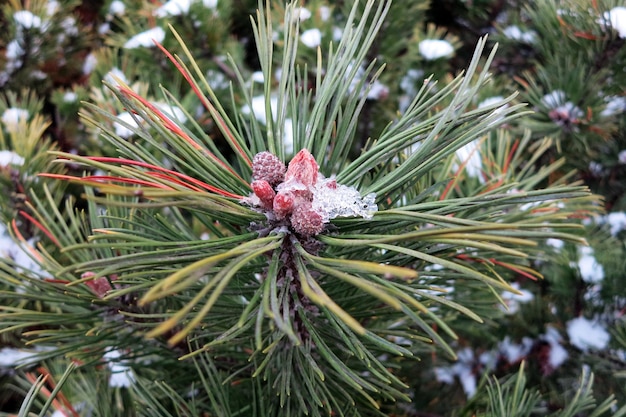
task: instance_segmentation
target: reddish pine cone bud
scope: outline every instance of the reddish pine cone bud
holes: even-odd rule
[[[319,172],[319,166],[310,152],[303,148],[290,162],[285,177],[285,182],[296,180],[308,188],[316,183]]]
[[[294,196],[290,193],[278,193],[273,201],[273,209],[274,213],[278,219],[282,219],[286,217],[293,210],[294,204]]]
[[[319,234],[323,230],[324,226],[323,218],[320,214],[313,210],[311,204],[307,202],[308,203],[303,203],[296,206],[291,217],[291,224],[294,231],[299,234],[305,236],[311,236]]]
[[[256,196],[260,199],[263,206],[268,209],[271,209],[273,205],[273,201],[276,194],[272,187],[267,181],[263,180],[256,180],[251,183],[251,186]]]
[[[262,180],[266,181],[273,186],[282,182],[283,181],[286,168],[283,162],[277,157],[269,152],[265,151],[259,153],[254,156],[252,166],[254,180]]]
[[[103,298],[106,294],[106,293],[112,289],[111,285],[109,281],[106,277],[101,277],[91,280],[85,281],[85,283],[99,298]],[[89,271],[82,274],[81,277],[83,279],[92,277],[96,275],[94,272]]]

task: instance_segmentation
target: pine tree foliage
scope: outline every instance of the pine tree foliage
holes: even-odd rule
[[[554,333],[592,313],[609,317],[621,301],[619,240],[607,226],[594,229],[608,238],[587,251],[579,219],[599,214],[601,201],[579,182],[560,153],[599,149],[597,137],[607,142],[620,126],[614,114],[600,114],[608,105],[596,89],[602,83],[607,94],[618,95],[618,72],[621,39],[608,26],[589,23],[573,5],[569,14],[560,13],[554,2],[540,2],[519,15],[520,22],[531,22],[543,41],[534,48],[538,70],[522,79],[523,95],[483,100],[511,86],[492,72],[496,51],[486,52],[487,39],[480,39],[465,71],[452,76],[449,58],[462,48],[459,36],[431,25],[422,30],[412,25],[412,12],[424,18],[425,3],[417,2],[406,10],[378,1],[306,4],[313,14],[299,4],[259,4],[247,44],[257,47],[258,72],[245,68],[241,43],[228,37],[226,24],[237,2],[194,1],[186,11],[149,4],[135,4],[119,14],[119,4],[105,4],[108,44],[94,52],[99,66],[91,73],[95,87],[53,91],[51,100],[68,116],[78,108],[78,98],[90,101],[80,108],[82,120],[61,124],[82,152],[60,152],[41,138],[47,122],[38,116],[42,105],[27,94],[9,97],[0,110],[27,108],[15,121],[28,140],[3,119],[2,150],[15,150],[26,162],[2,167],[3,187],[23,199],[1,206],[8,232],[33,263],[27,268],[11,256],[0,264],[0,333],[11,346],[28,346],[42,366],[25,366],[10,377],[10,390],[25,397],[18,414],[127,416],[413,415],[427,398],[419,390],[439,380],[443,362],[451,360],[486,368],[473,400],[457,413],[469,415],[624,415],[611,395],[621,395],[619,368],[626,348],[622,322],[616,317],[610,352],[592,357],[568,347],[571,360],[589,362],[600,382],[592,395],[592,373],[574,366],[546,382],[535,377],[555,372],[542,358],[501,383],[488,378],[489,365],[480,361],[509,328],[511,338],[536,337],[555,351]],[[608,270],[599,295],[576,260],[593,252]],[[589,66],[588,54],[564,58],[553,39],[564,32],[570,49],[607,59],[611,66]],[[534,279],[546,298],[522,307],[522,314],[511,316],[516,296],[523,296]],[[135,50],[125,43],[156,28],[158,40]],[[443,57],[424,46],[437,39],[448,41]],[[582,294],[616,298],[614,304],[600,305]],[[584,110],[574,123],[564,121],[562,111]],[[9,22],[21,6],[16,3],[4,11]],[[469,24],[486,16],[469,12]],[[225,74],[231,82],[217,82],[216,72]],[[424,72],[405,71],[417,62]],[[529,114],[522,100],[529,100],[535,113]],[[322,41],[311,45],[318,27]],[[504,53],[511,43],[504,30]],[[561,251],[550,246],[565,241]]]
[[[497,381],[489,382],[488,391],[489,399],[488,412],[479,415],[486,416],[498,416],[521,417],[539,414],[563,417],[573,417],[582,413],[591,416],[601,416],[610,411],[614,404],[611,397],[597,405],[592,393],[593,375],[588,369],[583,369],[578,385],[567,407],[555,413],[547,414],[546,410],[542,410],[542,397],[537,391],[531,391],[526,388],[526,378],[524,374],[524,363],[517,374],[510,377],[503,383]],[[614,417],[626,415],[626,406],[611,413]]]

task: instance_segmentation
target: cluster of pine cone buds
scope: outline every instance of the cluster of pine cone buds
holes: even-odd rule
[[[256,197],[258,197],[260,206],[268,213],[272,214],[276,220],[287,220],[295,233],[304,236],[312,236],[321,232],[324,227],[324,219],[321,214],[315,211],[312,206],[313,196],[313,188],[318,180],[319,172],[319,167],[314,158],[308,150],[303,149],[292,159],[287,168],[276,156],[269,152],[262,152],[255,155],[252,166],[253,174],[252,188]]]

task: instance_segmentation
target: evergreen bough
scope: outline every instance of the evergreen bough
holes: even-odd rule
[[[190,128],[116,78],[107,85],[136,122],[131,124],[89,103],[84,118],[119,155],[114,157],[55,152],[54,170],[41,174],[41,191],[30,195],[21,222],[40,231],[41,241],[29,249],[42,270],[32,271],[1,263],[0,280],[13,289],[2,294],[11,304],[0,307],[1,331],[18,333],[26,343],[37,347],[45,367],[24,374],[25,400],[19,414],[45,414],[53,407],[69,415],[228,416],[372,415],[388,413],[410,399],[405,390],[412,381],[400,379],[397,367],[438,350],[454,357],[455,326],[461,316],[479,322],[494,310],[501,291],[517,291],[506,281],[512,274],[541,279],[528,261],[542,256],[536,244],[551,237],[581,244],[576,218],[597,211],[597,198],[566,175],[546,186],[548,177],[564,164],[559,160],[536,171],[533,164],[551,144],[549,139],[532,143],[528,133],[515,138],[496,128],[522,115],[523,105],[511,105],[514,95],[475,110],[470,102],[490,80],[489,68],[495,49],[482,61],[485,39],[480,40],[467,70],[443,87],[428,78],[404,112],[398,115],[374,138],[359,137],[358,122],[370,89],[384,69],[367,55],[389,9],[389,2],[371,0],[351,8],[340,43],[318,49],[316,68],[295,65],[298,47],[298,8],[290,3],[285,9],[280,79],[274,87],[273,25],[267,4],[258,11],[252,25],[263,75],[266,123],[236,111],[235,97],[241,97],[251,109],[255,85],[249,86],[235,64],[232,69],[238,81],[229,104],[218,99],[182,38],[172,29],[181,46],[181,57],[160,49],[189,84],[222,135],[210,138],[187,112]],[[515,386],[494,384],[489,389],[489,415],[519,401],[526,416],[537,400],[525,393],[521,372]],[[478,180],[454,162],[455,151],[474,142],[488,168]],[[61,204],[52,189],[71,182],[85,189],[83,209],[72,198]],[[593,406],[583,375],[584,395],[576,396],[564,416]],[[318,184],[351,193],[351,206],[318,188]],[[134,132],[135,140],[122,139],[110,126],[112,120]],[[116,389],[112,372],[126,371],[129,389]],[[170,107],[183,107],[174,95],[163,89],[163,96]],[[61,172],[63,166],[81,167],[83,177]],[[25,246],[18,221],[9,230]],[[271,176],[266,176],[258,160],[269,160]],[[597,416],[612,405],[610,398],[597,409]],[[341,215],[324,204],[339,204]]]

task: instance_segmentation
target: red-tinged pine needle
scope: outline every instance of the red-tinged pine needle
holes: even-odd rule
[[[197,186],[226,197],[237,199],[242,199],[243,196],[229,192],[203,182],[187,175],[165,168],[144,162],[120,158],[108,157],[88,157],[86,158],[97,162],[110,163],[117,163],[123,165],[132,165],[152,169],[152,170],[164,172],[171,175],[176,176]]]
[[[206,154],[215,162],[223,168],[227,170],[232,174],[240,178],[230,167],[211,152],[204,148],[190,137],[168,117],[161,112],[158,108],[141,96],[130,89],[123,87],[118,87],[122,93],[130,96],[137,100],[152,111],[164,124],[166,128],[182,138],[197,150],[201,151]]]
[[[489,262],[495,265],[498,265],[510,270],[536,282],[537,277],[527,272],[520,269],[512,264],[499,261],[494,258],[486,259],[475,258],[465,254],[456,255],[456,258],[462,260],[471,262],[484,263]]]
[[[53,405],[55,409],[59,410],[67,417],[67,415],[62,411],[63,405],[55,397],[52,401],[52,405]],[[46,398],[50,398],[52,394],[50,390],[49,390],[45,385],[41,387],[40,391]],[[31,384],[35,384],[37,379],[32,372],[26,373],[26,377]],[[42,381],[44,384],[48,382],[51,377],[48,372],[43,373],[43,377]],[[74,417],[79,417],[76,413]]]
[[[464,254],[459,254],[455,256],[458,259],[465,261],[477,261],[477,259],[473,258],[468,255]]]
[[[588,219],[592,217],[595,213],[589,210],[576,210],[576,211],[569,215],[568,218],[573,219]]]
[[[56,398],[60,400],[68,411],[70,411],[74,417],[79,417],[78,413],[74,409],[72,405],[62,391],[58,391]],[[56,387],[56,383],[54,379],[50,373],[45,367],[40,367],[36,369],[43,375],[48,378],[47,382],[50,387],[53,391]]]
[[[24,217],[34,225],[48,237],[57,247],[61,247],[61,246],[60,242],[56,239],[48,229],[44,227],[41,223],[26,212],[23,210],[19,210],[19,214]]]
[[[124,178],[111,176],[93,176],[79,177],[60,174],[40,173],[39,176],[61,180],[65,180],[86,185],[91,185],[96,187],[107,184],[103,181],[110,182],[117,182],[148,186],[147,187],[171,190],[174,189],[165,185],[137,179]]]
[[[40,177],[55,179],[58,180],[74,182],[79,181],[83,178],[79,177],[70,175],[61,174],[45,173],[40,173],[36,175]]]
[[[444,200],[447,196],[447,195],[451,190],[453,188],[457,181],[457,176],[456,176],[451,179],[442,193],[439,199],[440,201]],[[457,174],[458,176],[458,171]]]
[[[513,144],[512,148],[507,156],[503,169],[503,173],[507,173],[511,162],[516,151],[519,145],[520,141],[519,139],[516,139]]]
[[[54,284],[65,284],[63,285],[69,284],[72,282],[68,280],[55,279],[49,278],[44,278],[43,281]]]
[[[13,219],[11,223],[13,233],[17,236],[18,239],[25,247],[38,261],[42,262],[44,260],[43,259],[39,253],[32,248],[32,246],[28,244],[26,240],[19,230],[17,223],[15,219]]]
[[[531,210],[532,215],[533,214],[550,213],[554,213],[559,211],[560,209],[557,207],[544,207],[540,208],[536,208]]]
[[[105,184],[100,181],[111,182],[117,182],[121,183],[137,185],[141,185],[153,188],[163,189],[168,190],[174,190],[173,188],[166,185],[148,181],[137,179],[129,178],[125,178],[110,176],[89,176],[83,177],[77,182],[84,183],[95,183],[96,185]]]
[[[478,194],[485,194],[497,188],[503,184],[504,182],[504,178],[500,178],[497,182],[492,184],[489,186],[483,191]]]
[[[174,178],[166,174],[158,172],[148,172],[147,175],[160,179],[166,180],[189,189],[194,190],[192,191],[202,192],[203,190],[198,187],[188,184],[180,180],[181,179]]]
[[[470,154],[466,160],[461,163],[454,176],[448,184],[442,193],[439,199],[441,201],[445,200],[448,194],[451,190],[457,183],[460,176],[461,171],[464,169],[474,153],[478,151],[478,147],[475,147]]]
[[[575,37],[577,37],[589,40],[594,40],[594,41],[598,39],[597,36],[594,35],[590,33],[586,32],[578,31],[576,31],[573,33]]]
[[[537,281],[537,277],[529,273],[518,268],[511,264],[499,261],[496,260],[492,258],[490,261],[495,264],[503,267],[521,275],[531,280],[536,281]]]
[[[164,172],[178,177],[206,190],[222,196],[239,200],[244,196],[232,193],[210,185],[187,175],[148,163],[120,158],[108,157],[87,157],[86,159],[92,160],[97,162],[110,163],[118,163],[122,165],[133,165],[152,169]],[[38,176],[55,179],[87,183],[84,179],[89,177],[78,177],[62,174],[40,173]],[[160,186],[155,183],[146,182],[149,186],[158,188],[169,189],[173,189],[165,186]],[[124,180],[123,178],[115,177],[111,177],[118,181]],[[103,185],[94,181],[93,186]],[[191,189],[191,187],[187,184],[184,185]]]
[[[529,83],[520,77],[518,76],[514,76],[513,79],[518,83],[524,87],[525,89],[529,89],[530,86]]]
[[[171,53],[158,42],[154,41],[156,46],[161,50],[176,67],[179,72],[181,73],[193,90],[196,95],[221,127],[226,134],[228,141],[233,148],[236,149],[239,154],[246,163],[251,167],[253,162],[251,161],[237,142],[222,118],[217,112],[215,108],[203,94],[198,89],[191,75],[175,58]]]

